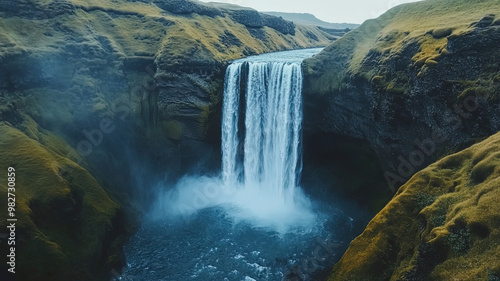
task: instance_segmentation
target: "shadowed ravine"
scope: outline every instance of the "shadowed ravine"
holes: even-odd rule
[[[312,276],[329,267],[338,259],[356,233],[357,216],[358,211],[345,211],[310,198],[299,186],[302,162],[302,76],[301,63],[304,58],[313,56],[320,48],[262,55],[234,61],[226,71],[222,125],[222,170],[219,178],[200,175],[189,175],[180,180],[175,187],[160,186],[158,200],[150,217],[126,248],[128,266],[122,277],[126,280],[299,280],[314,280]]]

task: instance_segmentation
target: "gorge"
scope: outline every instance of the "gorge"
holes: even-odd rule
[[[235,5],[184,0],[0,0],[0,169],[16,168],[16,263],[18,280],[317,280],[500,280],[498,180],[500,173],[498,134],[500,127],[500,1],[430,0],[396,6],[377,18],[350,30],[303,24]],[[0,253],[4,260],[8,249],[2,230],[7,228],[6,207],[0,211]],[[8,197],[7,173],[0,173],[0,199]],[[0,263],[0,279],[7,278],[7,262]]]
[[[272,53],[236,60],[226,69],[223,116],[222,149],[223,158],[221,175],[211,178],[204,175],[185,176],[173,189],[164,186],[153,213],[127,247],[127,260],[129,264],[121,280],[200,280],[292,280],[297,277],[306,280],[313,279],[339,256],[358,229],[367,222],[362,210],[352,207],[329,205],[323,200],[307,196],[299,185],[301,171],[302,78],[301,61],[317,53],[322,49],[307,49],[303,50]]]

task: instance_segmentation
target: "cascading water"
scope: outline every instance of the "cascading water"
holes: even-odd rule
[[[226,74],[223,110],[222,143],[223,158],[222,171],[224,183],[230,185],[235,185],[240,178],[243,189],[260,189],[267,192],[269,196],[278,198],[280,204],[294,204],[294,196],[301,165],[300,152],[301,127],[302,119],[302,76],[300,60],[284,61],[254,61],[250,60],[235,62],[229,66]],[[240,116],[238,109],[240,108],[240,90],[242,81],[246,81],[245,105],[246,104],[245,116]],[[244,118],[244,139],[239,138],[238,118]],[[239,155],[242,142],[244,147],[243,164],[239,163],[240,159]],[[241,77],[244,72],[248,72],[248,77]],[[245,66],[248,71],[242,71]]]
[[[315,222],[316,216],[312,210],[309,200],[298,186],[301,169],[302,81],[301,61],[317,53],[319,49],[304,50],[267,54],[234,61],[226,71],[223,101],[222,132],[222,166],[221,177],[189,176],[181,180],[174,189],[167,192],[157,206],[160,215],[165,213],[187,215],[195,213],[199,210],[215,206],[222,206],[234,221],[247,221],[258,227],[268,227],[283,233],[293,228],[306,228]]]
[[[223,164],[222,173],[223,181],[228,184],[235,184],[238,180],[238,170],[236,158],[237,158],[238,148],[239,143],[237,133],[238,135],[238,119],[239,109],[240,87],[239,89],[242,63],[234,63],[227,69],[225,81],[225,90],[223,102],[224,114],[223,112],[222,133],[222,148],[223,155],[222,160]]]
[[[317,53],[320,49],[310,49],[257,56],[234,61],[227,69],[223,102],[222,141],[222,170],[220,178],[200,175],[189,175],[180,180],[175,187],[163,187],[150,219],[145,221],[143,226],[126,248],[128,265],[120,280],[167,280],[171,281],[190,280],[222,281],[243,280],[247,281],[264,280],[316,280],[315,274],[319,269],[328,270],[346,247],[338,241],[348,241],[354,237],[352,230],[353,220],[329,204],[315,203],[314,207],[298,185],[301,169],[302,80],[301,61]]]

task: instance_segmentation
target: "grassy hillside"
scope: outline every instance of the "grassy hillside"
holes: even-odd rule
[[[304,26],[296,27],[297,32],[295,36],[283,34],[269,27],[265,27],[258,31],[249,29],[227,17],[219,17],[213,18],[197,15],[193,15],[188,18],[178,19],[176,24],[165,31],[166,36],[162,39],[157,61],[161,64],[179,65],[188,60],[203,62],[222,62],[239,58],[243,55],[249,55],[293,48],[304,48],[317,45],[328,44],[331,38],[327,34],[323,34],[316,28]],[[319,39],[316,42],[312,39],[315,35]]]
[[[447,45],[449,40],[473,31],[478,26],[500,25],[500,20],[496,15],[500,15],[500,0],[481,0],[477,1],[455,0],[427,0],[414,3],[406,4],[395,7],[376,19],[366,21],[362,25],[328,47],[318,55],[306,61],[304,67],[312,79],[310,92],[318,94],[339,91],[345,85],[342,81],[345,77],[360,76],[369,81],[375,78],[384,80],[388,70],[381,65],[402,56],[406,52],[412,52],[411,64],[419,69],[419,75],[424,75],[427,70],[432,67],[448,54]],[[391,83],[403,84],[408,81],[399,81],[395,78],[391,81],[384,81],[386,87]],[[379,65],[374,67],[371,63],[374,56]],[[414,45],[413,50],[407,50]]]
[[[119,244],[114,244],[119,235],[119,207],[88,172],[67,156],[78,154],[57,136],[40,128],[33,122],[25,121],[22,126],[25,133],[5,123],[0,123],[0,168],[5,171],[12,166],[15,170],[16,189],[8,191],[15,194],[16,241],[17,267],[18,280],[88,280],[106,277],[99,275],[115,266],[119,266],[120,256]],[[0,197],[7,202],[7,172],[0,174]],[[3,209],[0,215],[2,229],[6,229],[8,215]],[[7,243],[1,244],[2,252],[7,253]],[[0,268],[6,272],[6,264],[1,264]]]
[[[415,142],[426,140],[438,130],[448,137],[446,142],[437,144],[436,150],[399,182],[398,186],[403,183],[416,171],[459,148],[467,147],[476,139],[492,135],[500,129],[498,104],[500,100],[500,48],[500,0],[467,1],[463,0],[426,0],[395,7],[376,19],[369,20],[330,45],[314,57],[303,61],[305,109],[311,113],[305,116],[306,121],[325,131],[368,140],[378,155],[384,168],[393,172],[398,170],[403,157],[407,159],[418,146]],[[467,115],[457,110],[472,100],[475,106]],[[461,122],[457,125],[453,120],[457,114]]]
[[[88,122],[88,117],[97,119],[116,115],[112,107],[118,103],[126,104],[130,112],[134,112],[135,124],[143,129],[145,123],[154,129],[161,128],[153,138],[160,139],[179,140],[186,136],[201,141],[206,137],[208,129],[207,120],[216,109],[220,101],[224,66],[228,61],[250,55],[288,49],[327,46],[335,37],[315,27],[295,25],[280,19],[260,14],[254,10],[233,5],[208,4],[187,0],[164,1],[90,0],[48,0],[10,1],[0,0],[0,4],[4,7],[0,12],[0,89],[7,99],[23,96],[32,107],[15,109],[24,110],[46,128],[71,129],[71,134],[79,134],[80,128],[71,128],[71,124]],[[183,98],[171,102],[172,92]],[[2,114],[0,118],[12,122],[8,114]],[[39,112],[29,111],[35,106]]]
[[[177,14],[160,8],[153,3],[121,0],[117,1],[87,1],[79,0],[57,1],[41,1],[31,0],[27,2],[41,14],[30,18],[29,14],[19,17],[5,14],[0,17],[0,58],[9,55],[20,54],[24,51],[58,51],[72,40],[87,41],[91,44],[102,44],[114,51],[117,56],[132,57],[136,56],[155,57],[159,60],[169,63],[175,63],[184,59],[216,61],[220,62],[239,58],[246,54],[267,52],[286,49],[324,46],[331,42],[332,37],[316,28],[296,26],[296,35],[283,34],[270,27],[248,28],[231,17],[231,11],[236,9],[247,10],[236,6],[218,8],[214,5],[218,15],[205,15],[201,12]],[[59,13],[49,11],[54,7],[61,9]]]
[[[402,186],[394,198],[369,224],[363,234],[354,240],[341,260],[335,267],[329,280],[465,280],[498,280],[500,276],[500,191],[500,133],[482,142],[456,154],[446,157],[416,174],[409,182]]]

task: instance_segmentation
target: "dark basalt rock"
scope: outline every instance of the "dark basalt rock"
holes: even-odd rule
[[[265,26],[263,15],[258,12],[254,10],[230,10],[230,15],[235,21],[244,25],[251,28],[261,28]]]
[[[495,15],[491,14],[491,15],[486,16],[479,21],[476,26],[480,28],[485,28],[492,25],[495,19]]]
[[[500,30],[498,27],[493,26],[490,28],[477,28],[473,31],[463,35],[459,36],[454,35],[449,37],[447,47],[448,52],[453,53],[468,52],[475,53],[479,52],[483,48],[490,49],[494,51],[491,47],[500,44],[500,36],[499,38]],[[480,56],[478,53],[476,56]]]
[[[285,20],[283,18],[264,14],[263,17],[264,22],[265,26],[267,26],[276,30],[284,34],[296,35],[295,34],[295,25],[293,22]]]
[[[232,33],[230,31],[226,30],[223,35],[219,36],[221,43],[225,45],[227,47],[234,45],[235,46],[241,46],[242,42]]]
[[[295,24],[280,17],[263,14],[251,9],[243,9],[241,10],[227,10],[231,17],[237,22],[244,25],[249,28],[261,28],[266,26],[274,29],[284,34],[295,35]]]
[[[157,5],[160,8],[166,11],[168,11],[177,14],[185,14],[196,13],[200,11],[201,10],[199,6],[199,5],[187,0],[155,0],[153,3]]]
[[[210,7],[197,3],[187,0],[154,0],[153,3],[163,10],[176,14],[190,14],[194,13],[202,15],[211,16],[209,17],[223,16],[223,13],[219,9]]]
[[[186,0],[154,1],[165,10],[164,15],[151,16],[144,12],[144,6],[131,3],[125,8],[120,6],[121,1],[109,1],[103,6],[74,5],[65,0],[48,1],[0,0],[0,16],[3,20],[0,35],[0,124],[2,145],[9,135],[18,136],[7,147],[16,147],[12,150],[1,149],[2,160],[19,159],[30,190],[50,189],[49,193],[42,191],[35,196],[30,192],[23,209],[33,222],[25,221],[30,228],[18,229],[19,236],[27,250],[19,249],[22,257],[36,252],[44,260],[23,259],[18,265],[25,269],[18,280],[109,280],[108,273],[123,266],[123,254],[120,249],[125,239],[121,234],[129,234],[136,222],[121,222],[121,210],[113,201],[120,203],[131,221],[140,217],[139,204],[147,209],[154,198],[153,191],[146,188],[137,197],[136,180],[141,178],[141,186],[153,186],[168,177],[171,182],[195,166],[198,173],[213,173],[220,168],[221,102],[226,62],[236,57],[294,47],[303,39],[286,36],[286,45],[277,47],[269,43],[275,32],[264,28],[252,28],[260,37],[249,38],[247,28],[231,20],[225,9]],[[175,26],[184,24],[218,29],[219,39],[204,37],[203,32],[185,40],[190,34]],[[316,30],[319,41],[309,40],[308,47],[327,44],[330,38]],[[267,23],[286,32],[292,32],[292,25],[272,21]],[[48,237],[33,236],[34,228],[50,228]],[[44,154],[27,153],[22,156],[13,156],[9,153],[26,151],[28,146]],[[235,28],[228,30],[214,24],[220,21]],[[163,63],[173,61],[178,64],[164,67]],[[201,171],[198,165],[201,160],[207,163]],[[113,199],[103,196],[112,189]],[[80,150],[82,144],[87,144],[86,151]],[[210,17],[225,16],[214,21]],[[205,16],[193,17],[191,12]],[[140,0],[145,4],[153,1]]]
[[[46,19],[51,19],[60,15],[65,14],[74,14],[76,9],[74,5],[69,2],[65,0],[56,0],[50,3],[46,6],[38,5],[31,1],[24,0],[14,1],[4,0],[0,0],[0,7],[2,7],[0,11],[0,16],[5,17],[19,17],[23,18],[39,20]]]
[[[49,4],[44,10],[48,18],[53,18],[60,15],[67,14],[75,14],[76,9],[75,5],[65,0],[55,0]]]

